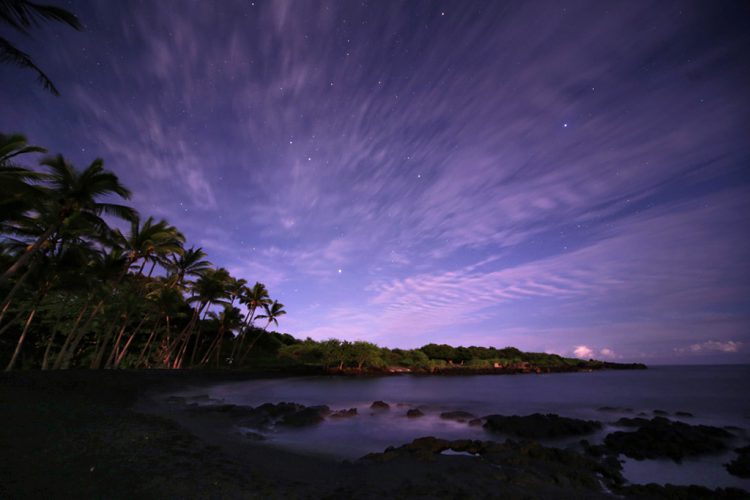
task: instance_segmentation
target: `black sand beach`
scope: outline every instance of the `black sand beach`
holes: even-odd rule
[[[203,372],[161,372],[72,371],[64,372],[16,372],[0,377],[0,437],[3,465],[0,469],[0,498],[376,498],[613,498],[608,485],[618,472],[585,455],[542,447],[531,443],[513,445],[473,441],[455,442],[427,439],[354,461],[341,461],[294,453],[257,443],[241,435],[229,433],[230,417],[219,414],[186,412],[162,402],[164,393],[198,385],[246,378],[251,375]],[[619,491],[637,498],[745,498],[742,491],[679,488],[671,491],[655,487]],[[441,451],[452,448],[463,453],[445,455]]]

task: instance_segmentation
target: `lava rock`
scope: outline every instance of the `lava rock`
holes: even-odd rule
[[[553,438],[589,434],[601,428],[601,423],[597,421],[591,421],[562,417],[555,414],[542,414],[536,413],[528,416],[516,416],[490,415],[485,418],[484,428],[489,431],[512,435],[520,437],[536,439],[541,438]]]
[[[724,465],[729,473],[739,477],[747,479],[750,478],[750,445],[743,448],[739,448],[735,450],[738,454],[738,457]]]
[[[356,408],[352,408],[345,410],[341,410],[331,413],[330,416],[332,418],[347,418],[357,416],[358,413]]]
[[[461,422],[465,422],[468,420],[472,420],[476,419],[476,416],[468,412],[464,411],[452,411],[450,412],[444,412],[440,414],[440,418],[450,420]]]
[[[638,426],[637,430],[628,432],[620,431],[609,434],[605,437],[604,444],[611,450],[638,460],[667,457],[679,463],[684,457],[722,451],[728,449],[725,440],[732,436],[729,432],[721,428],[703,425],[694,426],[677,421],[671,421],[662,417],[656,417]]]

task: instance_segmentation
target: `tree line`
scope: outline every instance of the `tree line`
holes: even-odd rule
[[[176,368],[206,366],[223,367],[244,365],[261,336],[285,314],[284,305],[271,299],[264,283],[251,284],[210,263],[203,249],[186,245],[185,235],[165,220],[145,217],[123,203],[132,195],[113,172],[106,170],[100,158],[81,170],[59,154],[42,158],[38,168],[30,168],[22,162],[32,154],[46,154],[46,149],[30,144],[22,134],[0,134],[0,327],[0,360],[8,371],[17,367],[42,369],[91,368]],[[118,223],[128,230],[114,227]]]

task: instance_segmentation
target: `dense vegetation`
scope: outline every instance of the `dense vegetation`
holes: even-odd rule
[[[22,135],[0,135],[0,352],[8,370],[17,367],[51,369],[78,367],[100,368],[141,367],[235,366],[246,361],[265,329],[286,313],[283,304],[271,299],[262,282],[249,286],[248,282],[210,264],[201,248],[185,247],[185,236],[167,221],[141,217],[133,208],[115,202],[130,198],[130,191],[97,159],[84,169],[77,168],[60,155],[45,157],[36,170],[19,163],[30,154],[46,152],[43,148],[30,145]]]
[[[30,145],[22,135],[0,135],[0,358],[8,371],[15,367],[47,369],[88,368],[141,368],[232,367],[277,368],[294,366],[329,372],[427,371],[431,372],[494,371],[552,371],[605,368],[611,364],[567,358],[541,353],[525,353],[511,347],[502,349],[429,344],[413,350],[389,349],[365,342],[299,340],[289,335],[266,331],[286,313],[282,303],[271,299],[267,289],[260,281],[253,284],[209,263],[201,248],[186,247],[184,235],[167,221],[141,217],[133,208],[113,202],[129,199],[130,191],[97,159],[84,169],[78,169],[60,155],[42,158],[41,169],[30,168],[18,162],[45,149]]]

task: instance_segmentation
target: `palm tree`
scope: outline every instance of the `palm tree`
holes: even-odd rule
[[[271,304],[265,303],[264,302],[263,307],[265,314],[259,315],[255,318],[260,319],[268,319],[265,327],[261,330],[248,347],[239,363],[243,365],[247,357],[252,349],[271,323],[278,325],[278,318],[286,314],[284,309],[284,305],[275,300]]]
[[[267,330],[268,326],[273,322],[278,327],[278,318],[281,316],[286,314],[286,311],[283,309],[284,305],[275,300],[270,304],[263,304],[265,314],[257,316],[257,319],[266,318],[267,322],[263,330]]]
[[[34,202],[41,198],[41,189],[32,183],[43,179],[43,175],[17,164],[15,160],[18,156],[33,153],[43,153],[47,150],[37,146],[29,145],[25,136],[18,134],[5,135],[0,133],[0,232],[14,232],[14,228],[7,224],[24,220],[24,214],[34,206]]]
[[[84,171],[80,171],[58,154],[41,162],[50,169],[49,180],[51,186],[44,201],[46,213],[50,214],[50,222],[46,229],[0,277],[0,285],[23,268],[48,240],[65,225],[71,224],[77,219],[82,219],[92,226],[102,231],[108,230],[108,225],[100,216],[105,214],[132,221],[138,216],[132,208],[116,204],[97,201],[100,197],[115,195],[128,200],[131,192],[121,184],[115,174],[104,170],[103,162],[100,158],[92,162]]]
[[[204,272],[193,285],[191,290],[193,295],[188,302],[196,302],[191,319],[182,331],[168,348],[165,358],[165,364],[169,366],[171,362],[173,368],[179,368],[181,364],[194,328],[201,314],[212,304],[226,304],[225,300],[229,295],[227,284],[231,277],[226,269],[220,268],[215,270],[211,269]],[[199,339],[199,334],[196,338],[195,346],[197,347]]]
[[[160,257],[166,258],[167,255],[180,255],[184,252],[183,245],[185,241],[184,235],[164,220],[154,222],[153,217],[148,217],[142,225],[139,218],[135,217],[131,222],[130,234],[126,237],[117,232],[120,240],[128,255],[128,267],[143,258],[138,274],[140,277],[146,264],[150,259],[155,264]]]
[[[40,21],[56,21],[66,24],[78,31],[82,31],[82,26],[77,17],[69,11],[58,7],[47,5],[41,5],[25,0],[1,0],[0,5],[0,22],[5,24],[26,35],[31,27],[38,25]],[[25,69],[30,69],[36,72],[39,80],[43,87],[55,95],[59,95],[59,92],[50,79],[33,61],[29,55],[17,48],[6,39],[0,36],[0,62],[12,64]]]
[[[168,272],[172,273],[168,283],[170,287],[182,288],[184,281],[187,276],[200,276],[211,268],[211,263],[205,260],[206,255],[201,248],[190,247],[181,254],[173,255],[166,265]]]
[[[244,287],[240,298],[240,303],[244,304],[247,308],[247,314],[239,333],[234,340],[234,347],[231,358],[234,359],[237,353],[242,353],[248,329],[252,324],[256,310],[265,304],[270,303],[269,293],[265,285],[257,281],[252,288]]]

